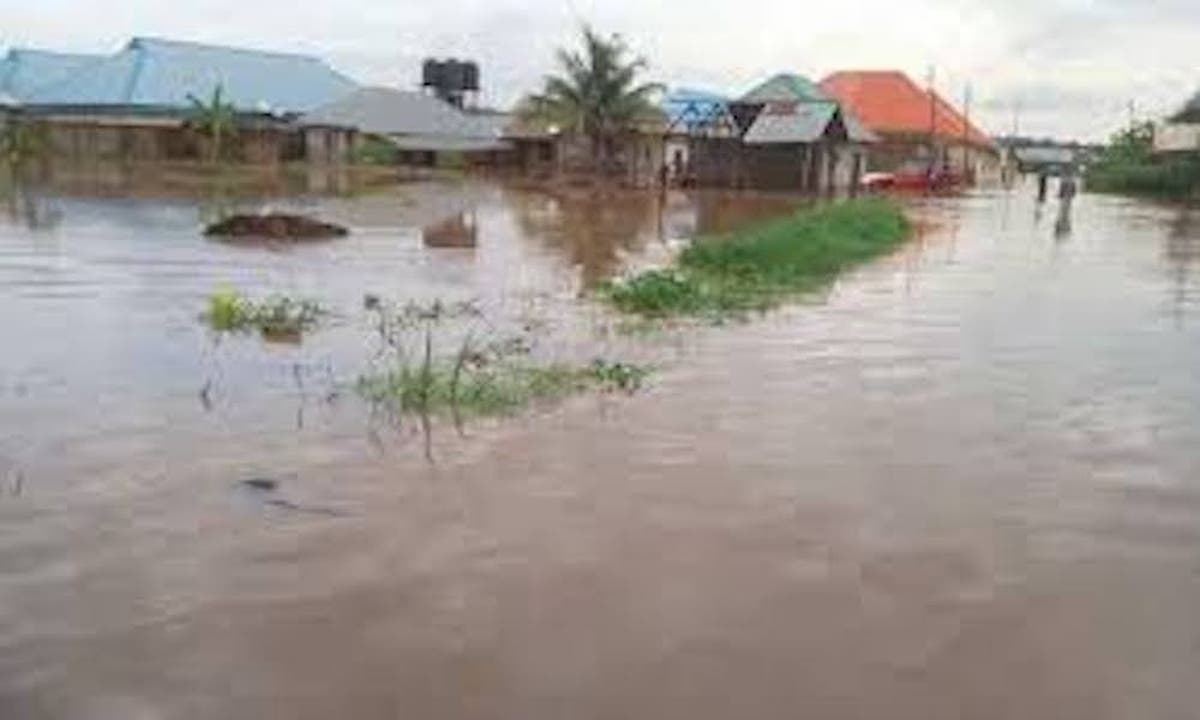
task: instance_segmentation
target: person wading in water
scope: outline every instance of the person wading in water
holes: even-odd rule
[[[1059,213],[1055,228],[1056,237],[1063,237],[1071,233],[1071,210],[1074,198],[1079,190],[1073,171],[1069,171],[1061,178],[1059,186]]]

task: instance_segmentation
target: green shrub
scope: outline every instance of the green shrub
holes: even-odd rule
[[[1086,177],[1088,189],[1098,192],[1146,195],[1180,198],[1188,196],[1200,189],[1200,164],[1195,159],[1180,157],[1134,163],[1099,163],[1090,169]]]
[[[316,301],[279,296],[275,296],[257,302],[230,288],[223,288],[211,294],[208,300],[208,308],[202,319],[214,330],[220,332],[246,332],[258,330],[264,337],[287,339],[298,338],[305,332],[315,327],[327,312]]]
[[[1153,150],[1154,126],[1148,123],[1134,125],[1116,134],[1105,150],[1088,169],[1086,177],[1088,189],[1092,191],[1179,198],[1195,194],[1200,188],[1200,158],[1194,155],[1156,156]]]
[[[674,268],[652,270],[606,284],[600,293],[619,310],[648,317],[663,317],[673,315],[725,315],[769,308],[791,294],[806,292],[825,284],[843,270],[891,250],[907,238],[911,227],[900,208],[888,200],[864,199],[799,211],[795,214],[755,225],[730,235],[701,238],[682,252]]]
[[[379,137],[371,135],[365,135],[355,147],[353,157],[354,163],[369,165],[395,165],[398,157],[398,151],[395,145],[388,141]]]

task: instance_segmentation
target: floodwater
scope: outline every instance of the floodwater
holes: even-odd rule
[[[826,294],[745,324],[621,335],[584,291],[620,269],[661,261],[682,238],[786,205],[707,196],[558,198],[486,184],[416,183],[350,197],[259,200],[256,204],[306,208],[353,227],[348,240],[291,248],[222,245],[198,237],[205,204],[183,199],[113,199],[42,192],[0,222],[0,717],[9,718],[731,718],[1195,718],[1200,680],[1200,213],[1124,199],[1081,196],[1068,229],[1031,203],[1032,189],[913,203],[924,230],[905,250],[846,276]],[[539,318],[550,353],[630,357],[659,365],[649,388],[633,397],[585,397],[523,417],[436,436],[430,463],[405,428],[380,427],[345,387],[369,352],[358,310],[366,291],[395,299],[476,297],[495,318]],[[341,319],[298,345],[269,345],[253,337],[216,341],[195,321],[207,294],[219,285],[312,295],[333,306]]]

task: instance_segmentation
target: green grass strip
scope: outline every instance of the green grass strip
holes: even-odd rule
[[[790,296],[820,288],[851,267],[891,251],[907,239],[912,227],[900,207],[889,200],[869,198],[801,210],[791,215],[767,221],[727,235],[701,238],[686,249],[671,268],[652,270],[606,284],[600,294],[621,312],[656,318],[675,316],[723,316],[770,309]]]

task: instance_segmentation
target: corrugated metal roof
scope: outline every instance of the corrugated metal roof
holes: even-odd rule
[[[499,138],[504,137],[513,120],[513,116],[509,113],[493,111],[485,112],[468,112],[467,116],[475,125],[478,133],[484,137]]]
[[[757,103],[803,101],[827,101],[833,99],[816,84],[801,75],[790,73],[781,73],[775,75],[752,89],[740,98],[742,102]]]
[[[939,137],[957,141],[966,135],[974,144],[994,148],[991,138],[970,123],[948,103],[934,93],[933,98],[900,71],[851,71],[835,73],[821,81],[821,87],[875,133],[900,133],[916,135],[928,134],[932,126]],[[931,124],[931,107],[934,120]]]
[[[661,109],[666,116],[669,127],[691,130],[711,122],[728,111],[728,99],[718,94],[706,91],[684,88],[676,88],[665,94],[660,104]]]
[[[1031,164],[1049,164],[1070,165],[1076,161],[1076,152],[1070,148],[1054,146],[1027,146],[1014,148],[1013,153],[1020,162]]]
[[[0,61],[0,95],[5,95],[17,100],[25,99],[35,90],[62,80],[70,74],[102,59],[103,56],[54,52],[23,48],[12,48]]]
[[[832,103],[798,103],[789,112],[771,112],[767,111],[760,113],[744,137],[744,143],[751,144],[811,143],[821,139],[837,114],[837,106]]]
[[[384,136],[389,142],[399,149],[408,151],[459,152],[478,152],[503,150],[511,148],[511,144],[506,141],[494,139],[455,137],[435,135],[409,135],[405,136]]]
[[[190,105],[189,95],[207,99],[219,84],[225,98],[241,111],[288,113],[308,111],[353,91],[357,85],[315,57],[148,38],[135,38],[122,51],[73,73],[63,80],[33,92],[27,102],[37,105],[185,107]]]
[[[509,119],[507,115],[491,113],[468,114],[435,97],[419,92],[380,87],[359,88],[347,96],[303,116],[301,120],[304,124],[354,127],[363,132],[386,137],[398,147],[408,150],[445,151],[479,151],[504,149],[507,145],[500,140]]]
[[[859,143],[877,143],[881,139],[852,114],[843,107],[841,110],[841,115],[849,140]]]
[[[498,135],[490,121],[481,116],[470,116],[436,97],[415,91],[405,91],[383,87],[365,87],[354,91],[338,100],[322,106],[303,116],[302,121],[307,124],[352,126],[366,133],[382,135],[422,135],[496,139]]]

